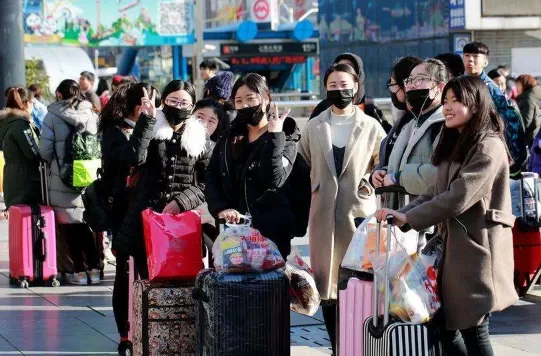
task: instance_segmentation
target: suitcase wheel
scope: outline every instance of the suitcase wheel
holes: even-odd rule
[[[51,286],[57,288],[55,287],[60,287],[60,281],[58,279],[54,278],[53,278],[51,282]]]
[[[133,346],[132,342],[128,341],[124,341],[119,344],[118,351],[119,355],[130,356],[134,355],[133,354]]]
[[[18,285],[19,287],[24,289],[25,288],[29,288],[29,283],[28,281],[23,279],[24,280],[19,280]]]

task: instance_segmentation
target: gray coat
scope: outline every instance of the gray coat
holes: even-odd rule
[[[92,106],[90,102],[86,101],[81,102],[77,108],[71,108],[66,105],[66,101],[60,101],[52,104],[48,107],[48,112],[44,119],[39,147],[40,156],[50,164],[49,189],[50,204],[55,208],[56,222],[63,224],[69,224],[82,223],[84,207],[81,197],[81,193],[73,190],[65,185],[60,178],[57,160],[62,165],[65,154],[65,143],[68,136],[75,126],[79,129],[93,134],[97,134],[97,114],[92,111]]]
[[[420,230],[442,222],[445,243],[443,264],[439,288],[442,295],[447,330],[463,330],[478,325],[487,313],[500,311],[511,305],[518,299],[513,285],[513,273],[514,267],[512,229],[515,219],[511,211],[511,201],[509,185],[509,167],[505,143],[494,135],[488,134],[471,149],[462,163],[445,161],[438,166],[436,181],[424,194],[401,211],[406,213],[407,220],[413,229]]]

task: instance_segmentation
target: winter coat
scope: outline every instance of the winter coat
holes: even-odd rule
[[[177,203],[181,211],[193,210],[204,202],[205,172],[210,155],[206,130],[203,124],[195,117],[188,118],[179,132],[175,132],[168,123],[162,111],[158,110],[151,140],[146,150],[140,148],[137,160],[141,165],[137,167],[137,182],[133,197],[119,232],[113,241],[113,247],[124,253],[129,254],[137,258],[145,258],[145,250],[143,236],[143,228],[141,214],[143,210],[150,208],[161,213],[167,204],[173,201]]]
[[[437,168],[432,165],[432,158],[437,135],[438,135],[445,120],[443,113],[442,107],[440,107],[416,129],[417,124],[417,120],[411,120],[403,127],[396,141],[389,157],[388,164],[383,169],[390,173],[398,173],[398,184],[403,187],[411,195],[416,196],[426,191],[427,187],[434,183]]]
[[[337,177],[331,139],[331,108],[306,124],[298,149],[311,169],[311,183],[312,195],[309,226],[310,250],[311,266],[315,273],[316,283],[322,300],[337,299],[337,287],[339,267],[355,231],[354,217],[366,217],[375,212],[376,204],[374,191],[368,181],[370,174],[377,163],[380,144],[386,134],[377,122],[365,114],[358,107],[354,107],[355,113],[355,124],[345,150],[342,172]]]
[[[413,119],[413,115],[408,111],[404,111],[402,116],[398,117],[390,130],[387,135],[382,142],[380,147],[379,156],[379,162],[375,169],[376,170],[380,170],[388,164],[388,160],[398,137],[405,125]]]
[[[14,109],[6,108],[0,112],[0,147],[3,152],[5,161],[3,186],[4,190],[4,200],[7,208],[13,205],[20,204],[38,204],[41,200],[41,188],[39,166],[40,159],[38,147],[39,133],[30,116],[27,112]]]
[[[59,101],[52,104],[48,107],[48,112],[44,119],[39,147],[39,151],[43,159],[48,162],[50,167],[49,190],[50,205],[55,208],[55,217],[57,222],[63,224],[70,224],[83,223],[83,217],[84,205],[81,197],[81,193],[72,189],[64,184],[60,178],[59,169],[59,165],[62,166],[65,156],[66,140],[75,129],[93,134],[97,134],[97,114],[93,111],[91,102],[85,101],[81,102],[76,108],[68,106],[66,101]]]
[[[535,137],[535,138],[532,145],[531,145],[529,161],[528,170],[536,173],[541,174],[541,146],[540,148],[541,140],[541,130],[540,130]]]
[[[232,142],[236,135],[236,127],[232,128],[228,135],[219,141],[213,152],[207,173],[207,184],[205,193],[210,213],[216,218],[221,211],[228,209],[234,209],[242,214],[249,213],[252,217],[252,226],[260,231],[262,235],[275,242],[284,258],[290,253],[291,245],[291,239],[295,236],[296,217],[290,201],[288,181],[296,160],[297,152],[296,145],[300,138],[300,132],[293,118],[286,118],[282,132],[274,133],[267,132],[260,139],[244,165],[239,183],[234,178],[236,169],[234,161]],[[239,192],[240,196],[235,195],[235,191]]]
[[[442,304],[448,330],[461,330],[479,325],[487,313],[500,311],[513,304],[517,299],[513,281],[514,271],[512,229],[515,219],[511,211],[511,199],[509,185],[509,166],[505,144],[497,136],[488,134],[473,147],[462,162],[442,162],[437,168],[437,178],[434,184],[420,197],[402,210],[406,214],[409,225],[417,231],[443,222],[444,256],[439,288],[442,296]]]
[[[145,160],[156,119],[142,114],[136,123],[134,128],[124,120],[116,126],[105,129],[102,135],[101,142],[102,161],[103,163],[103,180],[111,187],[113,200],[111,222],[113,235],[117,234],[128,207],[128,196],[127,179],[130,173],[132,167],[141,165]]]
[[[526,141],[530,146],[541,126],[541,112],[540,108],[541,96],[541,86],[536,86],[531,89],[524,92],[520,95],[516,99],[524,124],[526,135]]]

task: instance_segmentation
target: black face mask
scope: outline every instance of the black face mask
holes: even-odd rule
[[[167,120],[171,125],[176,126],[180,124],[188,118],[191,114],[191,109],[182,108],[182,109],[175,108],[165,104],[162,110]]]
[[[405,102],[402,102],[398,100],[397,95],[396,93],[391,93],[391,100],[394,107],[400,110],[407,110],[407,106]],[[402,90],[401,88],[400,90]]]
[[[346,89],[342,90],[327,90],[327,99],[331,102],[333,106],[337,107],[339,109],[343,109],[352,103],[354,96],[353,89]]]
[[[422,110],[430,107],[433,103],[434,99],[430,99],[430,89],[418,89],[414,90],[409,90],[406,94],[407,101],[411,108],[411,111],[416,115],[421,114]]]
[[[260,123],[263,118],[265,113],[262,110],[262,104],[258,105],[237,110],[237,114],[235,120],[237,123],[247,125],[256,126]]]

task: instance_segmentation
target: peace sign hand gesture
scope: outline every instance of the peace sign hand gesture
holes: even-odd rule
[[[156,90],[152,89],[151,97],[149,98],[146,88],[143,88],[143,91],[144,95],[141,99],[141,105],[139,108],[139,114],[143,114],[154,118],[156,117],[156,108],[155,104],[156,94]]]
[[[283,131],[283,127],[284,121],[288,116],[291,111],[290,109],[286,109],[286,111],[280,116],[279,117],[278,107],[277,103],[273,103],[273,113],[269,116],[268,125],[268,132],[281,132]]]

